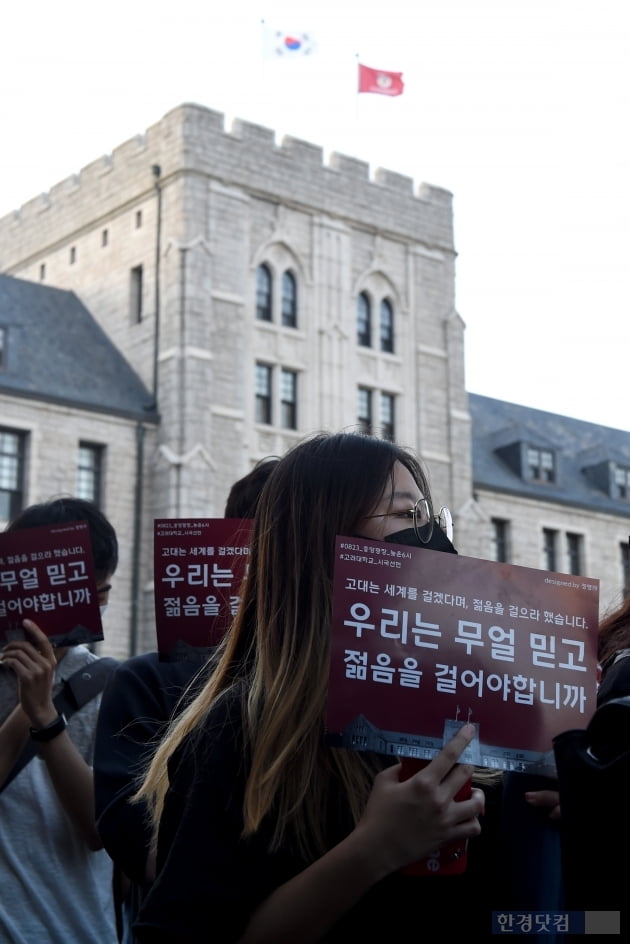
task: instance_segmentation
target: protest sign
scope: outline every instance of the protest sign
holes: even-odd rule
[[[477,736],[461,759],[479,766],[554,775],[552,738],[564,729],[583,727],[595,708],[599,580],[387,543],[339,536],[336,545],[332,643],[326,726],[328,744],[429,760],[462,723],[469,721],[477,726]]]
[[[250,519],[155,519],[154,524],[154,572],[156,629],[161,660],[204,659],[225,633],[240,602],[240,586],[247,572],[250,536],[252,523]]]
[[[27,638],[21,623],[26,618],[33,620],[56,647],[96,642],[104,639],[92,558],[89,528],[85,520],[0,533],[0,643]]]

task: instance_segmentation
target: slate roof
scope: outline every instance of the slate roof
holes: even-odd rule
[[[0,274],[0,326],[6,329],[4,367],[0,367],[0,393],[57,403],[87,410],[156,422],[158,417],[152,407],[152,395],[136,372],[74,293]]]
[[[469,393],[468,400],[472,423],[473,480],[475,487],[556,503],[577,506],[611,514],[630,517],[630,502],[612,497],[590,481],[584,470],[608,461],[630,469],[630,432],[607,427],[475,394]],[[558,457],[557,482],[548,484],[525,480],[495,451],[516,442],[525,442],[532,447],[553,448]]]

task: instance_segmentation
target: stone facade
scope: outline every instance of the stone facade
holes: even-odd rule
[[[195,105],[181,105],[139,136],[0,220],[0,269],[4,273],[74,291],[155,395],[161,420],[154,451],[146,456],[150,517],[221,515],[230,485],[263,456],[280,453],[312,431],[357,427],[357,387],[373,391],[376,429],[380,392],[394,396],[396,440],[417,450],[426,462],[436,499],[458,511],[471,494],[470,428],[464,383],[463,324],[454,308],[454,253],[451,194],[424,183],[415,194],[412,179],[382,169],[371,180],[367,163],[336,153],[324,164],[322,148],[291,138],[277,145],[272,130],[239,121],[227,132],[222,115]],[[297,375],[297,429],[286,429],[279,420],[279,404],[274,402],[272,424],[255,422],[255,362],[271,366],[274,400],[280,400],[279,372],[283,367]],[[282,273],[290,269],[297,286],[297,328],[282,327],[277,303],[273,322],[255,318],[256,272],[265,263],[279,292]],[[357,345],[357,294],[367,292],[374,304],[372,346]],[[378,336],[378,304],[386,297],[394,311],[394,351],[381,352]],[[120,528],[122,543],[129,539],[129,524]],[[141,311],[136,295],[141,281]]]
[[[600,610],[604,612],[617,606],[622,601],[624,585],[630,589],[629,574],[623,564],[622,549],[627,548],[630,537],[630,515],[606,514],[597,510],[577,509],[548,501],[535,502],[530,498],[514,495],[502,495],[487,488],[477,490],[477,508],[481,513],[480,532],[484,546],[479,556],[493,559],[491,518],[508,522],[510,527],[508,553],[510,562],[524,566],[546,569],[542,535],[545,528],[557,533],[557,559],[556,570],[562,573],[571,573],[566,535],[575,534],[582,538],[583,557],[581,571],[583,575],[600,579]]]
[[[371,179],[367,163],[336,153],[325,163],[321,147],[288,137],[278,146],[272,130],[238,120],[226,131],[222,114],[187,103],[172,110],[148,130],[0,220],[0,272],[74,291],[153,393],[161,421],[144,452],[146,500],[142,550],[141,630],[130,646],[124,633],[111,633],[114,653],[155,648],[151,616],[151,525],[153,517],[220,516],[231,484],[264,455],[279,454],[311,432],[356,427],[358,387],[373,391],[376,430],[380,392],[394,396],[396,441],[414,449],[426,463],[436,504],[452,508],[460,553],[493,558],[492,518],[508,516],[513,523],[513,561],[528,566],[541,567],[540,533],[541,523],[553,519],[561,530],[571,526],[572,510],[532,495],[506,495],[473,476],[470,415],[464,377],[464,325],[455,308],[455,257],[451,193],[423,183],[415,193],[411,179],[381,168]],[[603,578],[602,601],[618,598],[622,587],[616,540],[628,531],[628,519],[617,510],[610,516],[599,511],[582,517],[589,575]],[[255,364],[272,368],[272,422],[256,422]],[[287,428],[280,420],[280,370],[297,376],[297,428]],[[271,321],[256,318],[257,270],[265,264],[276,290]],[[286,271],[294,276],[297,292],[297,327],[282,326],[279,291]],[[357,297],[363,291],[373,301],[373,339],[370,346],[357,344]],[[394,351],[381,351],[378,334],[378,304],[387,298],[394,312]],[[131,545],[135,510],[130,502],[112,514],[123,545]],[[21,405],[8,407],[12,423],[22,422]],[[119,606],[132,606],[123,579]],[[125,432],[114,426],[106,433],[121,444]],[[66,445],[62,435],[55,445],[61,465]],[[107,506],[118,488],[112,481]],[[33,487],[29,503],[42,491]]]

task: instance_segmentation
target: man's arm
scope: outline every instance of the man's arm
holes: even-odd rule
[[[0,727],[0,787],[3,786],[29,739],[30,722],[28,717],[19,703],[13,710]]]
[[[97,824],[103,844],[110,856],[127,877],[140,884],[152,881],[156,864],[149,856],[151,832],[144,804],[130,804],[129,799],[137,790],[141,776],[159,736],[164,730],[183,693],[201,666],[189,662],[170,663],[160,662],[157,653],[149,653],[128,659],[116,669],[103,692],[96,731],[94,762],[94,775]]]
[[[5,646],[2,656],[4,665],[15,672],[18,680],[19,705],[9,717],[0,730],[3,734],[2,747],[6,742],[12,757],[21,742],[22,747],[30,735],[30,728],[41,730],[51,724],[59,715],[51,697],[57,660],[56,653],[47,637],[32,620],[24,620],[23,625],[29,636],[29,641],[12,641]],[[91,850],[103,848],[95,823],[92,772],[64,730],[51,740],[38,744],[38,753],[46,764],[57,796],[76,829]],[[2,769],[5,781],[13,765],[7,770]]]

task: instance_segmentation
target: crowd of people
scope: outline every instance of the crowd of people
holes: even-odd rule
[[[587,819],[597,831],[599,804],[586,802],[577,823],[571,782],[492,772],[460,761],[476,732],[464,723],[428,763],[404,780],[395,757],[328,746],[324,736],[333,607],[334,540],[338,534],[457,554],[434,511],[427,473],[416,455],[391,442],[355,432],[311,435],[282,456],[265,460],[232,487],[224,516],[253,519],[248,572],[230,628],[208,658],[166,662],[155,651],[132,657],[113,668],[82,645],[55,649],[35,621],[23,620],[24,638],[9,641],[0,654],[0,942],[16,944],[199,944],[203,942],[291,944],[376,939],[393,933],[490,939],[493,913],[506,909],[560,911],[575,900],[568,863]],[[100,605],[105,606],[118,559],[117,535],[106,517],[90,502],[61,497],[27,509],[8,525],[8,531],[80,519],[88,522]],[[630,693],[630,597],[599,626],[601,678],[598,705]],[[466,847],[466,868],[456,875],[411,875],[407,867],[453,842]],[[588,907],[623,911],[623,902],[597,892],[606,885],[596,862],[585,863],[592,876]],[[84,704],[59,701],[79,670],[93,685]],[[463,800],[459,791],[471,780],[473,785]]]

